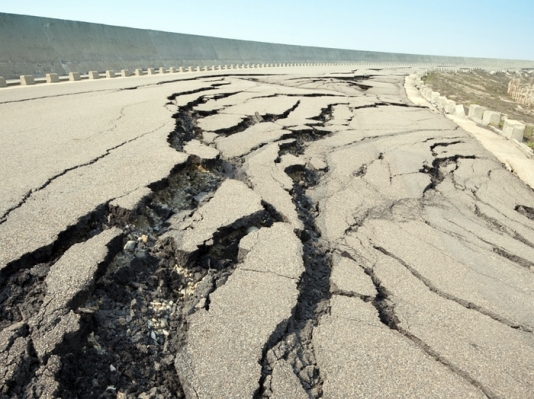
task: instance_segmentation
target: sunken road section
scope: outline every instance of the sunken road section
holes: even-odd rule
[[[1,169],[10,173],[0,197],[0,398],[76,397],[81,398],[376,398],[391,397],[534,398],[534,193],[465,132],[438,113],[410,103],[402,87],[408,70],[376,68],[286,75],[223,74],[135,87],[39,96],[38,88],[28,89],[26,98],[3,102]],[[39,141],[31,139],[37,129],[47,129]],[[41,118],[18,118],[30,110]],[[26,169],[35,164],[41,165],[39,171]],[[15,157],[14,139],[21,146]]]

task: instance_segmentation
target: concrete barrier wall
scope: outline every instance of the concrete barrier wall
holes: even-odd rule
[[[0,75],[7,79],[14,79],[22,75],[45,76],[47,72],[66,76],[71,72],[79,72],[115,70],[145,68],[200,66],[261,63],[332,63],[355,62],[448,65],[477,67],[512,68],[534,67],[534,61],[432,56],[335,49],[245,41],[129,28],[47,18],[0,13]]]

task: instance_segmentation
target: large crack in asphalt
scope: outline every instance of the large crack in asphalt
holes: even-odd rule
[[[150,324],[150,317],[161,316],[162,309],[189,289],[204,275],[199,264],[180,274],[174,265],[165,261],[167,257],[155,250],[156,237],[165,231],[167,220],[174,214],[196,208],[199,203],[207,201],[223,179],[233,176],[234,167],[227,162],[218,161],[211,165],[193,164],[189,163],[172,171],[169,177],[150,186],[153,192],[139,208],[128,210],[112,206],[110,200],[60,234],[54,243],[7,265],[2,271],[0,297],[1,331],[20,324],[24,326],[15,336],[25,340],[27,346],[26,355],[6,381],[2,394],[13,395],[31,392],[38,398],[41,391],[39,376],[35,382],[34,376],[40,365],[46,368],[46,358],[42,365],[33,349],[31,333],[24,321],[33,318],[40,310],[46,290],[45,280],[51,267],[75,244],[84,242],[113,226],[121,227],[125,235],[124,250],[115,249],[109,253],[110,258],[104,267],[106,274],[97,281],[93,294],[86,304],[73,306],[71,310],[83,316],[84,322],[77,333],[80,337],[75,350],[67,338],[53,349],[55,363],[51,376],[58,384],[52,394],[64,397],[98,397],[115,396],[116,385],[128,387],[136,396],[156,385],[150,378],[162,371],[158,380],[170,396],[181,391],[172,362],[166,362],[157,341],[154,348],[142,347],[146,340],[133,339],[142,327]],[[176,115],[176,130],[169,135],[169,143],[174,145],[172,137],[181,135],[180,144],[199,135],[191,118],[193,103],[180,109]],[[208,258],[208,269],[213,269],[225,253],[212,255],[217,251],[204,249],[205,254],[201,258],[204,264]],[[228,243],[229,232],[221,233],[215,239],[214,249],[224,242],[224,248],[236,248]],[[157,327],[168,327],[169,321],[160,321]],[[152,342],[154,333],[152,329],[148,336],[148,342]],[[149,351],[155,352],[153,358],[147,357]],[[130,314],[140,309],[139,314],[134,317]],[[154,359],[161,360],[161,365],[155,364]],[[26,378],[19,378],[23,369]],[[118,371],[123,364],[130,365]]]
[[[2,216],[0,216],[0,225],[4,223],[12,212],[21,207],[37,192],[43,190],[57,179],[65,175],[70,172],[80,168],[86,167],[94,164],[106,157],[110,155],[114,150],[118,149],[143,137],[152,133],[161,127],[159,127],[154,130],[145,133],[132,139],[128,140],[110,148],[106,149],[104,154],[94,158],[87,162],[80,164],[74,166],[66,169],[59,173],[51,177],[44,183],[40,186],[29,191],[25,194],[19,203],[12,207],[6,210]]]
[[[41,379],[46,372],[56,383],[51,393],[63,397],[116,397],[117,392],[130,397],[184,396],[173,363],[173,354],[183,343],[187,333],[187,317],[198,308],[209,309],[209,294],[225,283],[237,264],[237,250],[240,239],[252,228],[262,228],[282,219],[268,204],[264,204],[265,211],[255,218],[244,222],[244,227],[219,230],[208,245],[202,246],[186,265],[177,265],[171,244],[158,242],[158,236],[166,231],[169,218],[176,214],[190,215],[199,205],[208,201],[222,180],[235,177],[236,167],[227,161],[195,164],[191,163],[173,170],[168,178],[150,185],[153,193],[136,208],[128,210],[112,205],[110,201],[63,234],[69,239],[59,238],[45,254],[30,254],[4,270],[2,300],[3,330],[38,313],[46,288],[45,279],[53,263],[75,244],[86,240],[113,226],[120,227],[124,233],[123,248],[110,252],[110,261],[104,266],[105,274],[97,280],[92,293],[86,303],[71,308],[85,320],[77,334],[77,346],[66,339],[55,347],[49,365],[41,364],[32,348],[31,331],[22,328],[19,335],[28,339],[28,359],[20,364],[19,370],[31,370],[25,379],[10,380],[4,394],[14,394],[32,391],[35,398],[44,392]],[[195,122],[200,115],[193,110],[195,106],[208,100],[206,96],[201,96],[175,112],[176,128],[168,137],[169,145],[180,151],[187,142],[202,135]],[[298,104],[281,115],[265,115],[274,120],[287,116]],[[219,94],[218,99],[232,94]],[[19,376],[21,372],[14,372],[12,376]],[[194,91],[199,93],[210,89]]]
[[[120,143],[112,147],[106,149],[104,153],[86,162],[69,167],[47,179],[43,184],[37,187],[33,188],[23,195],[22,199],[15,205],[4,212],[0,217],[0,224],[4,223],[13,211],[23,206],[35,193],[43,190],[57,179],[72,171],[95,164],[102,159],[110,155],[114,151],[124,146],[150,134],[159,129],[159,127],[151,131],[144,133],[129,140]],[[178,96],[193,94],[214,90],[224,85],[223,83],[215,83],[210,85],[210,87],[205,87],[193,90],[181,92],[168,97],[168,101],[172,101]],[[121,119],[123,117],[122,108],[115,122]],[[205,101],[203,97],[195,105]],[[190,107],[186,107],[186,112],[190,112]],[[179,118],[179,113],[173,117]]]
[[[135,233],[129,232],[125,249],[114,260],[108,268],[107,274],[99,281],[94,294],[84,306],[89,309],[94,309],[94,327],[79,353],[71,353],[66,356],[64,369],[70,372],[61,372],[62,397],[114,397],[117,390],[129,397],[138,397],[142,394],[147,394],[151,397],[183,397],[183,392],[174,365],[174,353],[183,345],[187,332],[187,317],[199,308],[209,309],[209,293],[223,285],[236,266],[239,241],[246,233],[250,226],[272,225],[270,214],[266,211],[258,218],[247,221],[245,228],[219,230],[210,244],[202,246],[186,265],[178,264],[174,255],[174,250],[169,242],[158,242],[155,237],[140,234],[145,230],[136,227]],[[174,198],[171,210],[183,212],[184,207]],[[202,185],[192,192],[186,193],[186,197],[206,191],[207,187]],[[137,227],[148,215],[142,214],[130,224]],[[180,184],[180,191],[184,190],[185,184]],[[165,232],[165,223],[160,231]],[[199,181],[198,177],[189,181]]]
[[[400,321],[396,315],[395,310],[395,303],[391,299],[391,294],[378,277],[371,266],[370,268],[364,268],[365,272],[369,275],[377,292],[376,296],[371,302],[377,311],[381,322],[389,328],[397,332],[415,344],[421,350],[455,374],[482,392],[489,399],[496,399],[500,397],[495,394],[487,387],[464,371],[442,356],[429,345],[406,329],[402,327]],[[379,247],[374,248],[399,262],[398,258],[393,256],[383,249]]]
[[[442,290],[436,286],[427,278],[420,273],[413,267],[409,265],[403,260],[380,246],[374,246],[374,249],[393,259],[406,268],[409,272],[426,286],[432,292],[443,298],[454,302],[464,307],[464,308],[476,311],[497,321],[511,328],[533,333],[533,330],[529,327],[508,319],[505,317],[474,303],[458,297]]]
[[[271,389],[271,377],[277,361],[284,361],[290,364],[302,387],[311,398],[319,398],[323,396],[322,386],[324,381],[317,361],[312,340],[313,330],[319,323],[321,317],[329,312],[331,260],[330,250],[315,224],[318,211],[311,199],[306,195],[306,191],[318,183],[322,174],[306,168],[298,167],[286,171],[295,183],[291,194],[299,219],[304,223],[304,228],[300,233],[304,254],[303,258],[305,269],[298,284],[299,295],[290,320],[284,322],[286,327],[282,334],[276,331],[275,339],[269,339],[264,347],[261,361],[262,371],[258,389],[255,394],[254,398],[269,398],[273,393]],[[295,132],[296,141],[280,149],[279,155],[289,153],[299,155],[303,153],[308,142],[322,139],[325,135],[317,134],[315,127],[308,130]],[[317,119],[326,122],[332,118],[332,106],[323,108]]]
[[[395,304],[391,293],[377,275],[374,269],[374,265],[370,266],[364,266],[348,252],[342,251],[340,255],[358,263],[369,277],[375,288],[376,294],[374,298],[356,293],[339,291],[332,292],[333,295],[341,295],[354,298],[359,298],[365,302],[370,302],[377,311],[380,322],[392,330],[400,334],[411,342],[422,351],[449,370],[482,392],[488,399],[496,399],[500,396],[495,395],[490,389],[463,370],[441,355],[429,345],[402,326],[400,321],[395,312]],[[402,264],[405,267],[412,271],[403,261],[391,254],[381,247],[373,246],[374,249]],[[436,292],[426,285],[432,292]]]

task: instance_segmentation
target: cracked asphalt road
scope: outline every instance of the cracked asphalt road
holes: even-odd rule
[[[3,90],[0,94],[0,316],[0,398],[84,397],[88,398],[534,398],[534,193],[469,134],[445,117],[407,99],[403,82],[410,68],[351,70],[346,67],[322,67],[213,74],[124,80]]]

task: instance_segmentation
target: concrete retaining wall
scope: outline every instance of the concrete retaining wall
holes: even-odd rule
[[[506,60],[418,55],[334,49],[265,43],[154,31],[56,19],[0,13],[0,75],[7,79],[15,79],[22,75],[45,76],[47,72],[66,76],[71,72],[79,72],[115,70],[146,68],[199,66],[261,63],[329,63],[360,62],[406,64],[454,65],[475,67],[512,68],[534,67],[534,61]]]

